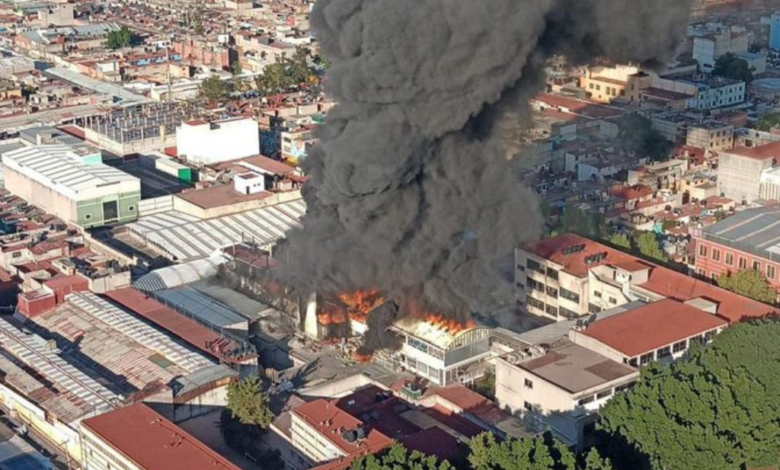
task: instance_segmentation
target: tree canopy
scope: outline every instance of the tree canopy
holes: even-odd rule
[[[607,228],[605,219],[603,214],[591,214],[578,207],[570,205],[564,208],[562,213],[559,217],[556,227],[553,229],[558,233],[574,233],[585,237],[597,239],[607,237]]]
[[[372,454],[356,459],[351,466],[351,470],[401,470],[405,469],[424,470],[449,470],[454,468],[446,461],[440,461],[435,457],[426,455],[420,452],[416,451],[409,452],[406,448],[399,444],[395,444],[384,452],[377,454]]]
[[[621,233],[616,233],[610,238],[610,242],[615,246],[629,251],[632,247],[631,240],[628,235]]]
[[[565,445],[547,433],[541,436],[530,437],[519,439],[509,439],[499,442],[492,433],[484,433],[475,437],[470,444],[470,454],[468,459],[473,470],[613,470],[610,462],[602,458],[595,449],[585,456],[584,461],[578,462],[577,456]]]
[[[772,127],[780,126],[780,113],[773,113],[765,116],[760,119],[756,124],[756,129],[762,131],[767,132],[771,131]]]
[[[199,88],[199,96],[212,104],[217,104],[229,98],[232,89],[230,83],[221,80],[218,76],[214,75],[205,79],[201,84]]]
[[[647,157],[652,161],[664,161],[668,160],[674,147],[673,143],[665,138],[662,134],[652,127],[652,122],[647,118],[638,114],[631,114],[622,120],[620,124],[619,138],[621,142],[627,149],[632,151],[641,157]]]
[[[748,298],[770,304],[775,304],[778,294],[771,286],[766,278],[761,272],[752,269],[750,270],[741,270],[734,273],[722,276],[718,278],[718,285],[723,288]]]
[[[311,77],[315,75],[309,63],[309,57],[310,53],[306,48],[298,47],[292,57],[290,58],[283,54],[277,57],[275,62],[265,67],[263,74],[256,77],[254,82],[259,93],[263,96],[285,92],[289,89],[296,88],[303,84],[308,84],[312,83]]]
[[[777,370],[780,363],[780,320],[773,318],[738,324],[724,331],[707,348],[697,347],[692,349],[690,357],[665,366],[654,363],[643,369],[641,379],[631,392],[615,396],[602,410],[600,428],[609,434],[606,439],[614,442],[624,440],[628,445],[626,449],[634,449],[644,455],[652,468],[673,470],[738,469],[777,466],[780,462],[780,377]],[[625,468],[641,468],[635,464]]]
[[[131,45],[133,40],[133,34],[127,26],[123,26],[118,30],[114,31],[110,31],[107,36],[107,42],[106,44],[108,48],[113,50],[118,49],[123,47],[127,47]]]
[[[728,53],[719,57],[716,62],[713,73],[720,76],[749,83],[753,80],[753,73],[747,61],[738,57],[732,53]]]
[[[655,233],[646,231],[636,234],[634,239],[638,250],[644,256],[653,260],[663,262],[668,261],[668,258],[661,248],[660,244]]]
[[[262,384],[259,378],[255,376],[250,376],[240,381],[232,383],[228,386],[227,401],[227,407],[230,411],[233,417],[239,420],[241,424],[260,426],[262,428],[267,428],[275,417],[269,408],[269,397],[262,392]]]

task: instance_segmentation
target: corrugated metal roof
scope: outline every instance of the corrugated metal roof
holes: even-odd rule
[[[260,245],[271,244],[284,236],[287,231],[294,227],[300,226],[300,218],[306,213],[306,205],[303,198],[242,213],[206,220],[200,220],[192,216],[175,211],[144,217],[126,227],[156,247],[165,251],[181,262],[210,256],[219,249],[252,239]]]
[[[4,319],[0,319],[0,345],[16,359],[39,374],[47,380],[56,385],[62,394],[67,392],[68,396],[63,395],[64,400],[47,403],[59,412],[60,419],[67,423],[79,421],[80,419],[109,411],[120,398],[105,387],[63,359],[57,349],[52,349],[46,340],[35,334],[22,331],[19,327]],[[11,367],[12,362],[5,358],[1,363],[5,372],[15,372],[14,377],[19,377],[20,369]],[[35,385],[28,378],[25,382],[29,388]]]
[[[183,286],[202,279],[216,275],[220,265],[225,263],[228,259],[224,256],[220,254],[208,258],[200,259],[180,264],[159,269],[143,276],[133,283],[133,286],[140,290],[147,292],[153,292],[161,290]]]
[[[243,317],[233,310],[198,291],[192,288],[185,287],[155,292],[155,296],[165,303],[177,309],[188,313],[217,328],[222,328],[249,322],[247,318]]]
[[[141,103],[150,103],[154,101],[144,96],[133,93],[129,91],[121,86],[97,80],[61,67],[55,67],[45,70],[46,74],[59,78],[94,92],[113,96],[120,99],[125,102],[136,104]]]
[[[752,248],[777,252],[780,245],[780,207],[774,206],[745,210],[729,217],[718,223],[704,229],[705,233],[730,241],[740,243]]]
[[[4,165],[29,177],[69,198],[74,199],[78,197],[79,193],[103,186],[125,182],[133,182],[137,184],[140,193],[140,179],[104,164],[87,165],[80,162],[78,156],[71,151],[70,147],[63,145],[45,145],[28,147],[2,154],[2,160]]]

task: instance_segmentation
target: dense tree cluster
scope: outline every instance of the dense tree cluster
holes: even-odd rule
[[[133,41],[133,34],[127,26],[123,26],[118,30],[109,32],[107,36],[106,45],[109,49],[115,50],[120,48],[127,47],[131,45]]]
[[[673,143],[665,138],[662,134],[652,127],[652,122],[647,118],[638,114],[631,114],[622,120],[620,124],[619,138],[624,147],[629,150],[634,152],[638,157],[646,157],[655,162],[668,160],[674,147]]]
[[[732,53],[728,53],[721,56],[717,59],[713,73],[722,77],[746,82],[749,83],[753,80],[753,73],[747,61],[738,57]]]
[[[297,88],[303,85],[310,85],[315,84],[319,80],[309,64],[309,52],[307,49],[298,47],[291,58],[283,54],[277,58],[275,62],[265,67],[263,74],[255,77],[255,85],[259,93],[263,96],[285,92],[291,89]]]
[[[776,304],[778,294],[772,287],[762,272],[752,269],[750,270],[742,270],[726,275],[720,276],[717,281],[718,285],[723,288],[748,298],[769,304]]]

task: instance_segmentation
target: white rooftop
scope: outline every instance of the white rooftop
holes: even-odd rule
[[[127,193],[136,191],[140,193],[140,179],[104,164],[85,164],[80,161],[80,157],[69,147],[65,145],[42,145],[23,148],[2,154],[2,164],[73,200],[89,199],[112,193],[122,192]]]

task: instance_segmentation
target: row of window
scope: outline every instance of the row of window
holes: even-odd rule
[[[685,351],[687,348],[690,341],[690,345],[696,342],[705,344],[712,340],[717,333],[714,331],[709,331],[702,335],[695,337],[693,337],[688,340],[683,340],[673,344],[645,354],[638,358],[633,358],[629,360],[624,360],[624,362],[635,367],[638,365],[643,366],[651,362],[655,359],[657,360]]]
[[[576,293],[568,290],[564,288],[561,288],[559,292],[560,297],[561,297],[574,303],[579,304],[580,302],[580,298],[579,294]]]
[[[610,397],[614,393],[615,395],[632,387],[636,384],[636,380],[616,387],[614,389],[610,388],[602,391],[594,395],[591,395],[584,397],[578,401],[578,406],[583,406],[593,402],[599,400]]]
[[[705,259],[709,257],[716,262],[720,262],[721,258],[721,250],[713,247],[710,253],[708,245],[701,244],[699,247],[699,257]],[[765,274],[769,280],[776,280],[776,266],[767,263]],[[729,252],[725,252],[724,260],[724,264],[728,266],[734,266],[734,255]],[[738,269],[743,270],[748,268],[748,259],[739,256],[738,261]],[[760,272],[762,271],[762,263],[757,260],[753,260],[751,268]]]

